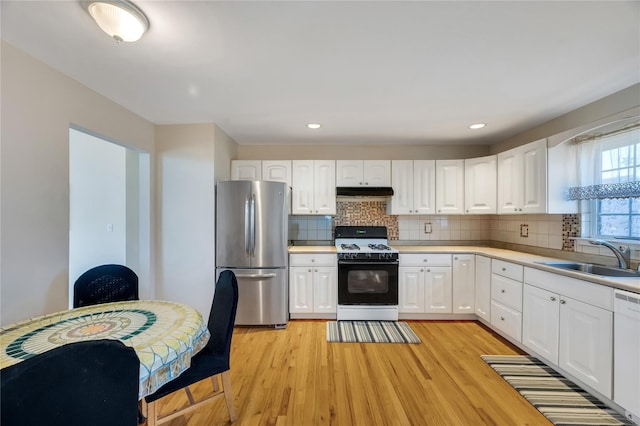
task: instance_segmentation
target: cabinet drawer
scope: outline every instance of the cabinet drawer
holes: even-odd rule
[[[491,323],[492,325],[516,340],[521,342],[522,318],[522,314],[508,307],[494,301],[491,301]]]
[[[523,285],[522,283],[499,275],[493,274],[491,284],[491,298],[519,312],[522,312],[522,297]]]
[[[540,288],[556,293],[605,309],[609,311],[613,311],[613,288],[598,284],[566,276],[532,268],[525,268],[525,282]]]
[[[492,273],[496,274],[510,278],[517,281],[523,281],[523,266],[521,265],[503,261],[494,259],[492,259]]]
[[[400,266],[452,266],[452,259],[451,254],[399,254],[399,262]]]
[[[290,263],[290,266],[337,266],[337,258],[335,254],[319,254],[291,254],[289,259]]]

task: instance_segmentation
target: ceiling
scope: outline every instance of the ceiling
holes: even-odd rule
[[[214,122],[240,144],[494,144],[640,81],[640,1],[182,1],[135,1],[150,20],[150,29],[138,43],[117,43],[98,28],[79,1],[0,1],[2,39],[150,121],[157,124]],[[487,124],[482,130],[470,130],[468,126],[479,121]],[[306,123],[322,123],[320,130],[309,130]]]

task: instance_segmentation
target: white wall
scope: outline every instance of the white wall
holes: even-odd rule
[[[158,184],[157,188],[156,265],[156,298],[177,301],[188,304],[197,309],[207,318],[211,307],[215,283],[215,246],[214,223],[215,201],[214,170],[214,124],[195,124],[193,125],[166,125],[156,126],[156,157]]]
[[[66,309],[68,300],[69,262],[69,129],[71,125],[90,130],[133,148],[154,154],[154,125],[93,91],[2,41],[0,69],[0,116],[1,124],[0,135],[2,155],[0,159],[1,204],[0,295],[0,325],[30,317]],[[152,221],[151,212],[148,212],[147,223]]]
[[[85,271],[95,266],[111,263],[126,264],[127,252],[127,178],[126,149],[71,128],[70,133],[70,166],[69,170],[70,190],[69,281],[69,306],[72,307],[73,282]]]

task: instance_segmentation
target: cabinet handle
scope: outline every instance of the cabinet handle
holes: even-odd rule
[[[513,208],[515,209],[513,210],[517,212],[519,210],[517,208]]]
[[[363,182],[359,182],[359,185],[362,186],[363,184]]]
[[[550,299],[551,301],[555,301],[557,299],[555,297],[551,296]]]
[[[454,256],[454,260],[458,260],[458,259],[457,255],[455,258]]]
[[[505,293],[505,289],[501,289],[501,293]]]
[[[316,270],[315,268],[314,272],[318,272],[317,268]]]
[[[315,263],[315,259],[311,259],[312,264],[314,261]]]
[[[506,269],[504,266],[502,269],[503,272],[507,270]]]
[[[468,211],[470,210],[466,210],[466,213],[470,212]]]
[[[365,181],[365,185],[368,185],[370,183],[366,182]]]
[[[566,304],[566,301],[562,299],[561,299],[559,303],[562,304]]]
[[[420,268],[420,272],[424,272],[424,271],[423,267],[421,270]]]
[[[519,208],[518,211],[522,211],[522,208]]]
[[[312,272],[312,269],[308,269],[308,272]]]
[[[504,317],[500,317],[500,318],[503,322],[505,319]]]
[[[312,214],[313,212],[313,210],[310,210],[309,213]]]
[[[424,263],[428,262],[428,259],[424,258],[426,259],[423,259],[423,262],[426,262]]]
[[[430,272],[430,269],[427,269],[427,272]]]

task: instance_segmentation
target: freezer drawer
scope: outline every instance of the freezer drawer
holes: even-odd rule
[[[252,326],[263,325],[283,326],[287,324],[289,315],[288,308],[288,274],[286,268],[274,269],[236,269],[228,268],[234,272],[238,281],[239,296],[235,324]],[[217,269],[218,274],[224,269]]]

